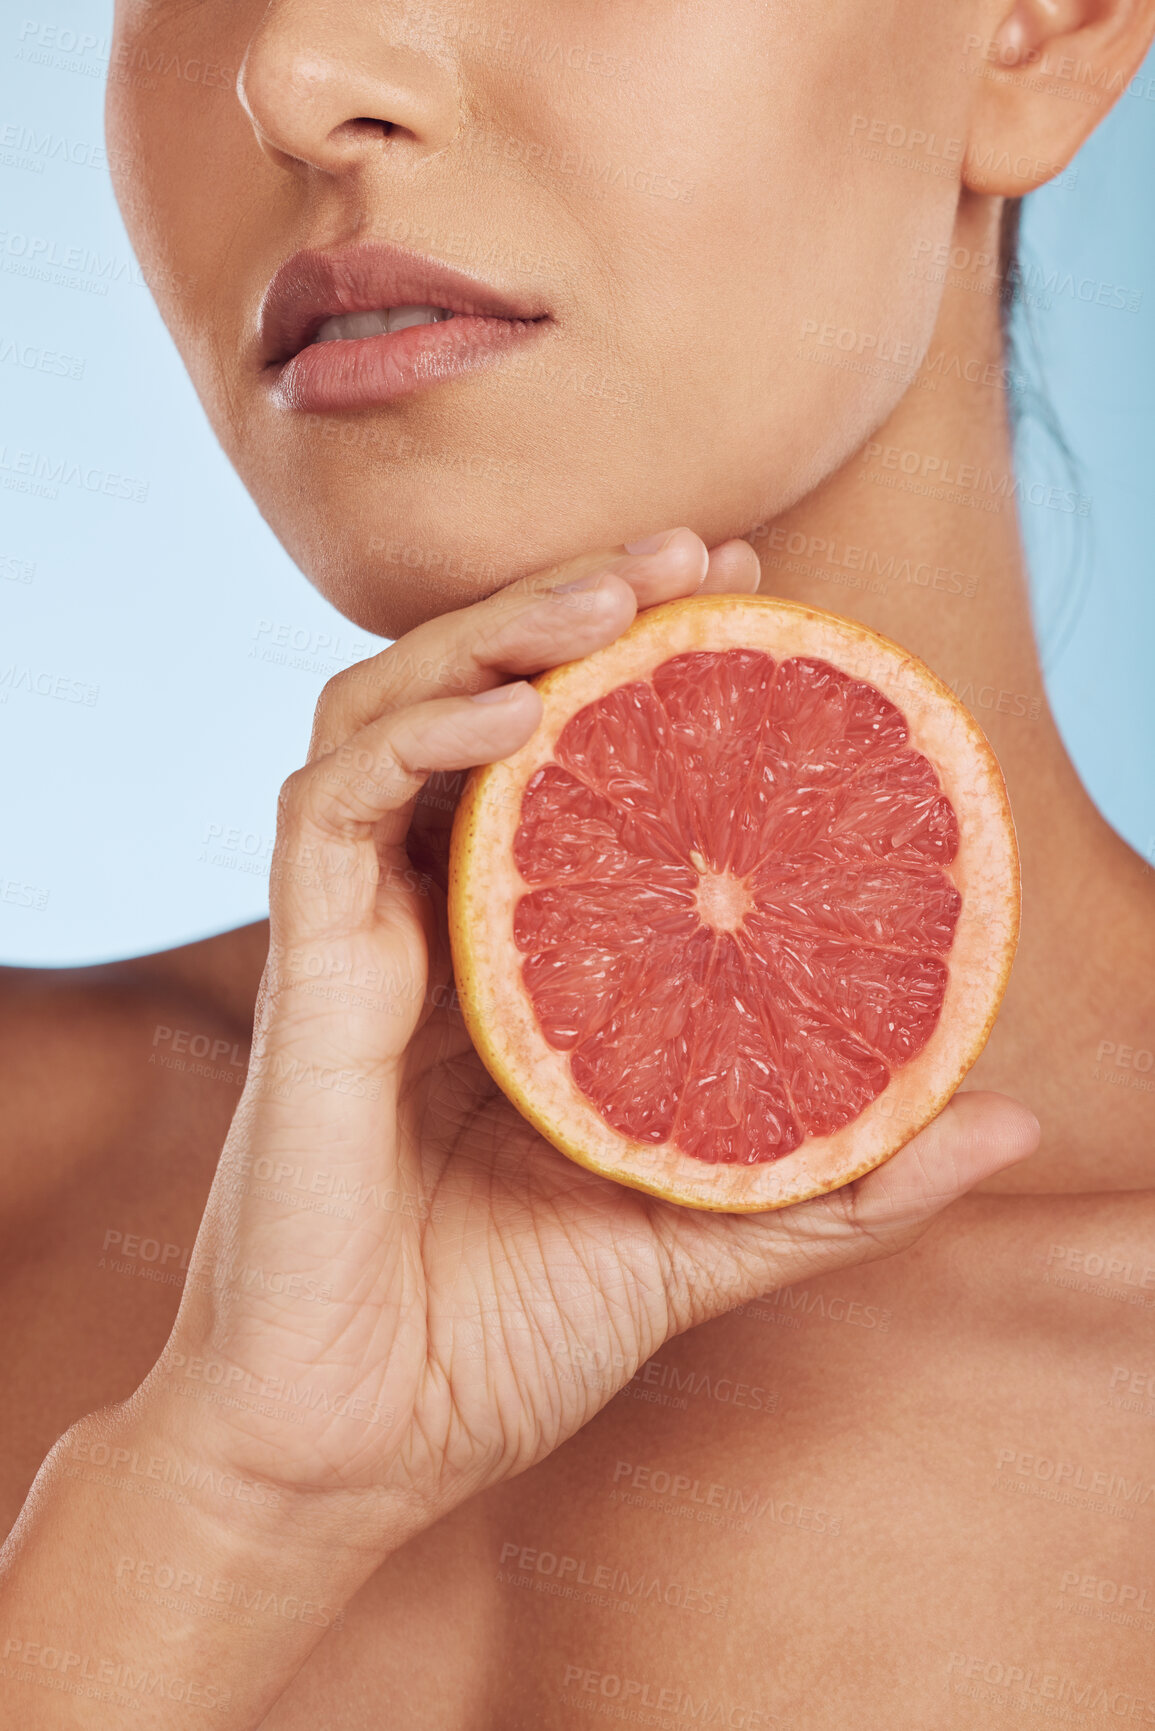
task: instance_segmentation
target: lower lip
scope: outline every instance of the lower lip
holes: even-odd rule
[[[273,396],[279,407],[312,413],[355,409],[385,403],[416,392],[438,382],[492,366],[511,350],[538,335],[548,319],[518,320],[477,316],[456,316],[451,319],[366,338],[311,343],[285,364],[271,368]]]

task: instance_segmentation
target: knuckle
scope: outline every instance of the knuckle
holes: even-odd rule
[[[487,602],[481,605],[476,619],[471,646],[473,656],[483,666],[488,665],[510,642],[511,626],[516,626],[522,611],[521,597],[514,602],[507,600],[500,607]]]
[[[411,766],[406,753],[391,739],[349,741],[340,746],[318,766],[323,782],[323,815],[326,823],[343,826],[350,822],[361,823],[372,820],[379,812],[394,810],[413,798],[424,772]]]
[[[315,716],[316,725],[320,726],[335,713],[346,708],[355,695],[361,680],[360,663],[341,669],[324,684],[316,705]]]
[[[402,645],[394,644],[380,654],[341,669],[325,683],[315,709],[313,733],[313,755],[334,751],[341,740],[370,721],[390,712],[394,690],[405,674]]]
[[[471,689],[477,685],[477,673],[469,655],[459,651],[452,639],[442,636],[437,645],[429,643],[400,650],[393,671],[398,680],[412,681],[422,688],[433,688],[451,693],[461,689]]]
[[[309,776],[308,768],[299,768],[286,777],[279,790],[277,803],[278,827],[291,827],[298,821],[302,813]]]
[[[560,561],[541,568],[524,578],[507,590],[498,593],[535,597],[546,595],[569,574],[581,575],[589,566],[591,556],[587,554],[570,560]]]

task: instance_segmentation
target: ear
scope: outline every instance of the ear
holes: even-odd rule
[[[964,37],[964,70],[976,83],[963,180],[972,192],[1019,197],[1060,173],[1133,78],[1155,34],[1155,0],[1010,0],[994,0],[986,11],[993,33],[984,37],[980,26]]]

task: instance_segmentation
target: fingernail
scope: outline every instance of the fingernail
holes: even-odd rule
[[[561,585],[555,586],[551,592],[551,596],[567,595],[579,592],[594,590],[601,584],[606,573],[602,571],[595,571]]]
[[[518,681],[500,685],[471,695],[471,701],[481,704],[494,704],[506,702],[520,695],[527,687],[527,681]]]
[[[632,542],[624,543],[626,552],[632,555],[644,555],[651,554],[661,551],[678,531],[675,529],[651,535]]]

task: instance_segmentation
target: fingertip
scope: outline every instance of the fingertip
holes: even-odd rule
[[[534,690],[527,681],[514,681],[493,686],[471,694],[468,700],[475,704],[486,706],[508,705],[519,702],[525,694]]]
[[[709,552],[705,543],[697,533],[682,525],[668,537],[663,547],[661,556],[668,574],[683,577],[687,583],[699,587],[706,581],[709,567]]]
[[[640,607],[648,607],[661,602],[688,597],[698,592],[705,583],[709,566],[709,553],[704,541],[690,528],[683,526],[645,540],[625,544],[610,568],[618,578],[629,584]]]
[[[502,686],[499,690],[512,689],[512,694],[506,701],[483,705],[481,715],[474,709],[462,740],[462,753],[468,760],[468,767],[500,762],[521,750],[534,736],[542,720],[543,706],[539,693],[528,683],[519,682],[516,689]]]
[[[1018,1102],[998,1093],[975,1091],[955,1094],[940,1113],[893,1155],[850,1187],[859,1193],[859,1207],[884,1208],[892,1219],[926,1219],[992,1176],[1030,1156],[1039,1144],[1040,1128],[1036,1116]]]
[[[1019,1101],[997,1092],[982,1090],[967,1090],[955,1094],[950,1106],[973,1153],[984,1168],[983,1176],[990,1175],[1028,1158],[1037,1150],[1041,1137],[1041,1126],[1035,1114]]]
[[[463,700],[471,713],[471,729],[483,728],[482,738],[487,740],[498,756],[503,756],[525,744],[540,724],[543,712],[542,698],[530,681],[520,680],[497,685],[472,694]]]
[[[761,581],[761,568],[757,553],[750,543],[741,539],[731,539],[710,550],[706,578],[702,588],[709,592],[749,594],[757,591]]]

